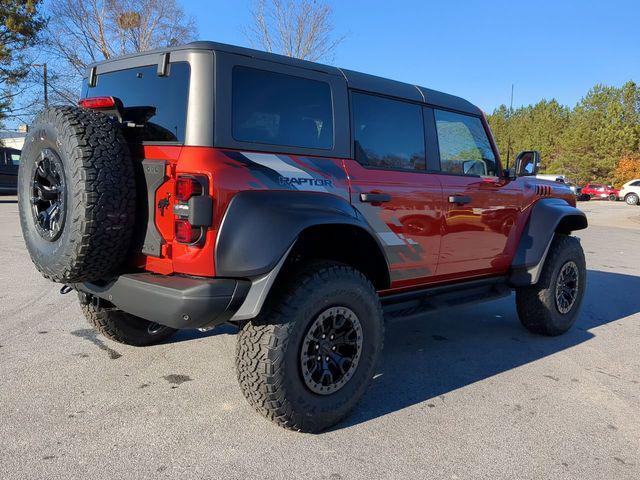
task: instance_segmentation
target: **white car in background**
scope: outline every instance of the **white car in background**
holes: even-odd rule
[[[620,199],[625,201],[629,205],[640,205],[640,179],[634,179],[624,184],[620,190],[618,195]]]

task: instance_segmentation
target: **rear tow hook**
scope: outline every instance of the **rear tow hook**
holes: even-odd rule
[[[67,285],[63,285],[60,290],[60,294],[64,295],[69,293],[74,290],[73,289],[73,288]]]

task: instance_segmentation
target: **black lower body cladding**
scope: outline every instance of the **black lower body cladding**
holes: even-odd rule
[[[110,305],[127,313],[146,320],[177,329],[200,328],[207,328],[219,325],[229,320],[245,299],[252,283],[247,280],[215,278],[197,278],[177,275],[167,276],[148,273],[136,273],[119,276],[114,281],[76,284],[73,286],[82,294],[100,298]],[[89,299],[85,299],[84,303],[88,303]]]
[[[57,282],[70,283],[95,280],[109,276],[128,256],[135,221],[136,195],[134,172],[128,148],[119,125],[103,114],[75,107],[49,107],[37,116],[25,141],[19,173],[18,186],[20,221],[25,242],[32,260],[38,269],[45,277]]]

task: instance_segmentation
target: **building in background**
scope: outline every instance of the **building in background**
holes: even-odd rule
[[[5,147],[21,150],[23,146],[26,135],[26,126],[21,126],[18,131],[9,131],[5,130],[0,132],[0,144]]]

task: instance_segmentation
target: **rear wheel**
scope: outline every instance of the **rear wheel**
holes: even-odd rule
[[[608,198],[611,201],[617,201],[617,196],[614,194],[610,194]]]
[[[134,346],[150,346],[161,342],[165,340],[175,333],[175,329],[158,324],[127,313],[114,307],[104,306],[98,306],[91,303],[82,303],[82,310],[86,318],[95,329],[106,337],[117,342]]]
[[[517,310],[521,323],[532,332],[552,336],[559,335],[569,330],[576,320],[578,315],[586,286],[586,263],[582,248],[577,238],[560,234],[556,234],[549,251],[538,282],[534,285],[516,289],[516,302]]]
[[[319,432],[337,423],[352,409],[364,393],[373,375],[383,345],[383,316],[377,293],[367,278],[357,270],[342,264],[321,263],[308,265],[305,270],[289,276],[279,287],[261,315],[244,326],[238,337],[236,363],[238,379],[243,393],[251,405],[264,416],[283,427],[304,432]]]
[[[625,196],[625,202],[629,205],[638,205],[640,202],[640,197],[635,193],[630,193]]]

